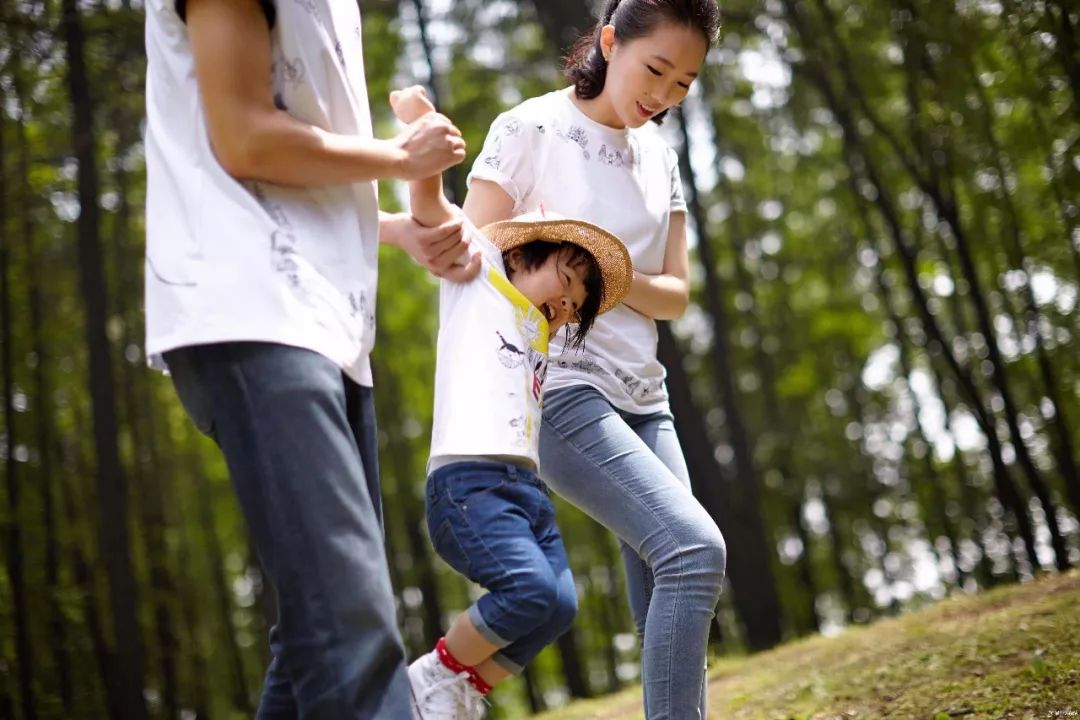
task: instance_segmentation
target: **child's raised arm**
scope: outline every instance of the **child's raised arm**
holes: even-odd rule
[[[454,209],[442,192],[441,174],[436,174],[429,177],[409,182],[410,191],[411,213],[418,224],[430,227],[449,221],[455,216]],[[410,123],[435,110],[422,87],[417,85],[401,90],[392,91],[389,98],[390,104],[397,118],[403,122]]]

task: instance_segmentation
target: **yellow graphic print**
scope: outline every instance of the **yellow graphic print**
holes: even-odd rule
[[[501,273],[493,267],[487,267],[487,279],[499,292],[510,300],[515,308],[516,325],[523,338],[528,342],[530,347],[537,352],[547,355],[549,334],[547,320],[539,310]]]
[[[529,371],[526,375],[526,397],[532,398],[538,411],[542,404],[542,388],[547,370],[547,359],[549,336],[548,322],[541,312],[501,273],[496,268],[488,267],[486,271],[486,277],[490,284],[513,304],[515,312],[515,325],[522,338],[528,343],[525,362]],[[528,411],[525,415],[524,438],[534,438],[538,428],[539,412]]]

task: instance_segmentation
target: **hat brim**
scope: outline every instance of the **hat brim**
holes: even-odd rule
[[[603,314],[622,302],[629,290],[633,272],[632,262],[627,248],[615,235],[596,225],[581,220],[555,219],[528,221],[510,219],[492,223],[480,229],[496,247],[505,252],[537,240],[558,243],[568,242],[576,244],[590,253],[599,267],[603,281],[603,291],[598,314]]]

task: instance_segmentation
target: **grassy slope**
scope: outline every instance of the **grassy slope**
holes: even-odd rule
[[[710,717],[746,720],[846,720],[850,718],[919,718],[927,720],[1010,718],[1080,718],[1080,571],[967,597],[949,599],[922,610],[847,631],[834,638],[815,637],[797,641],[755,656],[715,661],[710,668]],[[578,720],[586,718],[625,720],[642,717],[638,688],[606,698],[580,702],[542,716],[546,720]]]

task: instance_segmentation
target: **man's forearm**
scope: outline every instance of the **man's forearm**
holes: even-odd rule
[[[282,111],[276,111],[260,113],[252,118],[244,137],[235,139],[222,148],[214,148],[219,160],[227,172],[238,178],[264,181],[287,186],[314,187],[400,177],[406,153],[392,140],[368,139],[329,132],[303,122]]]

